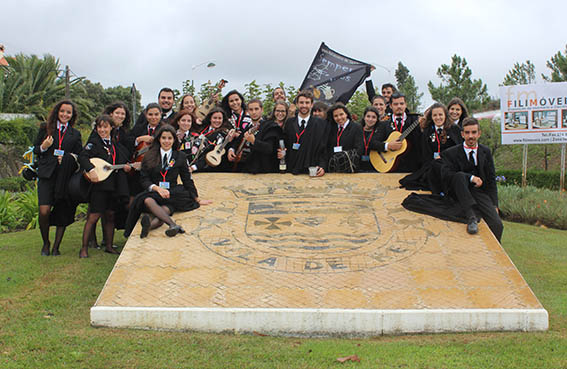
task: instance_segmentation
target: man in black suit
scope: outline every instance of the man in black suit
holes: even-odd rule
[[[465,212],[468,221],[467,230],[468,234],[476,234],[478,230],[477,219],[477,213],[484,219],[495,236],[500,242],[503,230],[503,225],[498,212],[498,198],[493,159],[489,147],[477,143],[481,133],[479,122],[475,118],[469,117],[463,121],[463,129],[461,133],[464,140],[464,145],[456,145],[444,151],[442,157],[442,165],[441,174],[443,183],[448,189],[449,195],[458,201],[459,205]]]
[[[380,133],[389,135],[392,131],[397,131],[403,134],[407,131],[412,130],[407,134],[406,138],[408,145],[406,150],[398,159],[398,163],[394,171],[397,172],[413,172],[419,169],[421,148],[420,149],[421,139],[421,132],[418,126],[418,121],[419,115],[408,113],[405,95],[398,93],[394,93],[391,97],[392,119],[388,122],[390,127]],[[385,144],[384,151],[398,151],[401,147],[401,143],[393,141]],[[387,136],[383,137],[381,136],[380,141],[386,141]],[[382,124],[379,128],[384,128]]]
[[[326,148],[328,133],[328,124],[325,120],[311,115],[311,110],[313,103],[313,95],[308,91],[300,91],[296,99],[298,115],[287,120],[284,126],[284,138],[286,146],[285,154],[287,166],[287,170],[294,174],[307,173],[309,167],[317,167],[316,176],[324,176],[327,165],[327,157]],[[283,150],[278,149],[278,160],[284,155]]]

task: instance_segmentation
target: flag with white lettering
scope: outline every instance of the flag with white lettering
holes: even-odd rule
[[[370,74],[371,65],[340,54],[330,49],[323,41],[314,59],[299,90],[311,90],[315,101],[321,101],[328,104],[332,104],[338,101],[347,104],[349,100],[356,90]]]

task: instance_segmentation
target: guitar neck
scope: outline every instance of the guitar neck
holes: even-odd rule
[[[247,141],[243,137],[238,149],[235,153],[237,155],[239,155],[242,151]],[[258,127],[254,126],[247,131],[250,134],[256,134],[259,128],[259,124]]]
[[[398,139],[398,141],[401,141],[405,139],[419,124],[419,120],[417,120],[411,125],[402,133]]]

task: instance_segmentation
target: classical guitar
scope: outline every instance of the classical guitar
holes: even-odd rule
[[[90,180],[85,171],[84,175],[87,180],[94,183],[101,182],[107,179],[113,171],[119,169],[123,169],[127,164],[112,165],[103,159],[99,158],[91,158],[90,161],[94,166],[93,170],[94,170],[98,177],[98,181],[94,182]]]
[[[198,136],[199,141],[200,139],[200,144],[197,151],[194,156],[193,160],[189,163],[189,166],[193,165],[198,159],[205,147],[205,143],[206,139],[205,135],[202,134]]]
[[[212,108],[214,108],[216,104],[215,97],[214,99],[215,94],[219,93],[222,89],[228,82],[227,80],[221,79],[217,85],[215,90],[207,100],[196,109],[196,114],[197,118],[203,120]]]
[[[228,136],[231,135],[234,131],[232,128],[228,133],[224,140],[216,144],[215,148],[213,150],[206,154],[205,159],[206,162],[209,166],[214,167],[218,166],[222,160],[222,156],[226,153],[225,146],[229,143]]]
[[[399,158],[407,149],[408,144],[406,138],[415,128],[419,126],[419,120],[417,120],[402,133],[398,131],[392,131],[385,142],[391,142],[398,141],[402,142],[402,147],[396,151],[379,152],[373,149],[370,153],[370,161],[372,165],[378,172],[385,173],[389,172],[395,169],[399,162]]]

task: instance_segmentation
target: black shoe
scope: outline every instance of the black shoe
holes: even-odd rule
[[[469,221],[467,225],[467,233],[471,234],[477,234],[478,232],[478,224],[476,218],[472,219],[469,219]]]
[[[79,258],[89,258],[89,257],[88,253],[84,254],[81,253],[82,249],[79,253]]]
[[[51,251],[51,255],[54,256],[59,256],[60,254],[58,247],[56,250],[55,248]]]
[[[142,229],[140,234],[140,238],[144,238],[147,237],[150,229],[151,223],[151,221],[148,215],[144,214],[141,219],[141,223]]]
[[[121,254],[120,253],[120,252],[112,248],[108,249],[109,248],[105,248],[104,252],[107,253],[117,255]]]
[[[168,230],[165,231],[165,234],[169,237],[173,237],[179,233],[185,233],[185,231],[181,226],[177,225],[172,225],[174,226],[170,226]]]
[[[51,246],[48,244],[43,246],[41,252],[41,256],[49,256],[50,254],[49,247]]]

